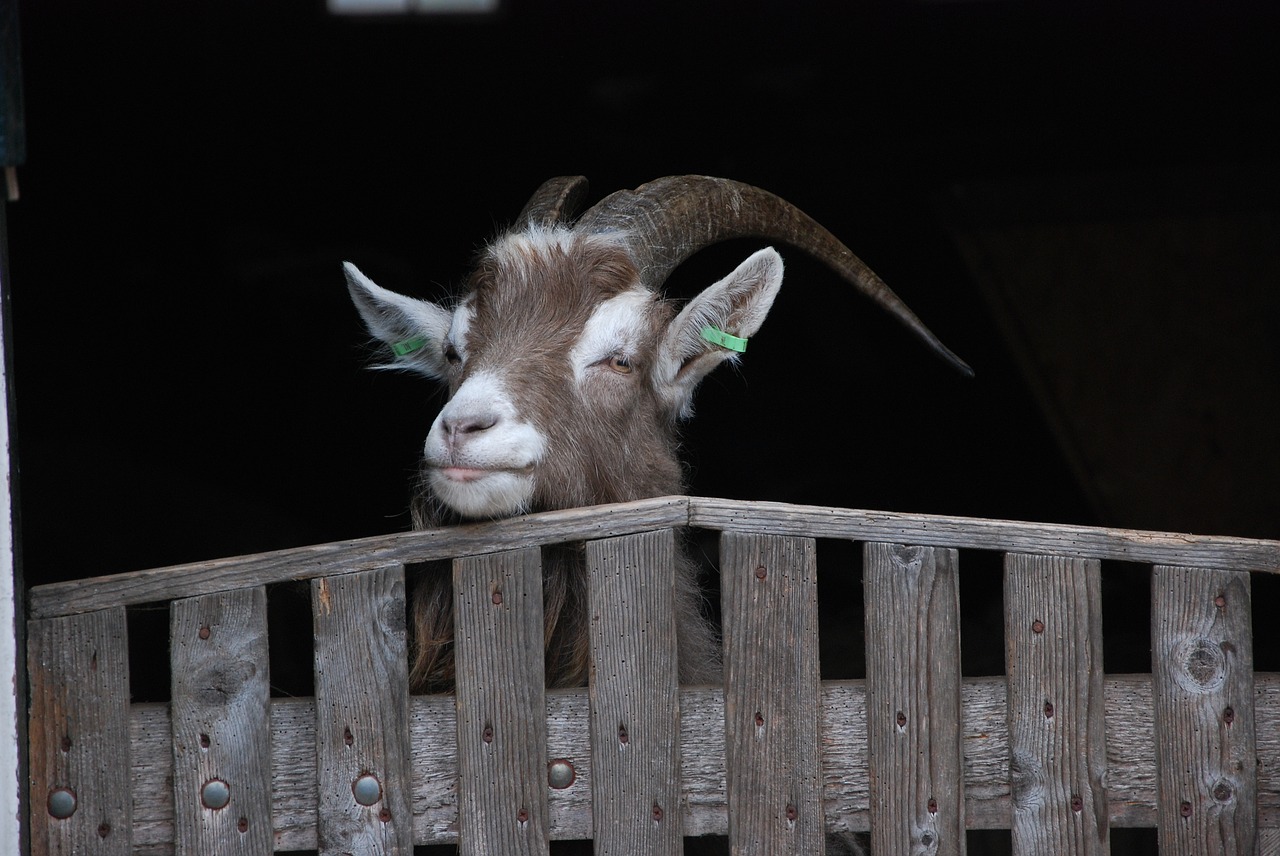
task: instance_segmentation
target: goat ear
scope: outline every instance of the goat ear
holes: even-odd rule
[[[668,326],[659,349],[656,378],[660,389],[674,410],[682,417],[692,413],[692,395],[701,379],[723,362],[737,360],[738,351],[710,341],[703,334],[704,329],[710,327],[743,341],[758,331],[773,303],[783,280],[783,264],[780,255],[771,247],[756,252],[739,265],[729,276],[710,286],[689,302]]]
[[[453,314],[433,302],[408,297],[378,286],[351,263],[345,261],[344,270],[351,297],[370,334],[388,345],[394,354],[393,360],[378,367],[410,370],[434,379],[443,378],[447,365],[441,344],[449,334]]]

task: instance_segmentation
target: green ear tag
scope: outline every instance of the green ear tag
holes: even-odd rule
[[[398,357],[405,356],[419,350],[426,345],[428,341],[426,337],[417,337],[410,339],[390,344],[392,352]]]
[[[745,352],[749,339],[731,335],[715,327],[707,325],[701,329],[700,334],[707,341],[732,351]]]

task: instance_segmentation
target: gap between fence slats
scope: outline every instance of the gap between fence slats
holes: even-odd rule
[[[319,820],[317,838],[320,853],[412,854],[413,824],[410,793],[406,613],[403,567],[393,567],[328,577],[312,581],[316,705],[315,766],[318,783]]]
[[[460,781],[459,843],[462,856],[547,854],[550,834],[547,795],[547,748],[544,688],[542,574],[540,548],[530,547],[522,550],[458,559],[454,561],[455,647],[458,764]]]
[[[590,571],[591,715],[593,840],[595,854],[681,854],[682,846],[678,686],[674,584],[675,552],[674,531],[670,530],[589,542],[585,547]]]
[[[813,539],[726,533],[721,540],[722,611],[725,655],[725,732],[730,848],[734,852],[814,854],[823,850],[824,824],[819,736],[820,708],[818,649],[816,548]]]
[[[1112,827],[1156,827],[1153,682],[1148,674],[1106,677],[1109,817]],[[1008,775],[1008,732],[1003,730],[1007,704],[1004,678],[966,678],[962,690],[962,738],[965,755],[966,826],[971,829],[1009,829],[1011,822]],[[449,844],[457,841],[456,709],[452,696],[416,696],[411,699],[410,730],[416,844]],[[312,699],[271,700],[272,808],[278,850],[303,850],[316,848],[315,706]],[[864,692],[861,680],[822,684],[822,747],[828,832],[866,831],[869,827]],[[681,688],[681,761],[686,835],[725,834],[728,828],[724,778],[723,695],[717,688]],[[173,852],[172,757],[168,705],[142,704],[130,708],[130,746],[135,854],[157,856]],[[591,773],[588,746],[588,698],[585,689],[547,692],[548,757],[574,758],[578,776],[571,788],[547,794],[564,825],[552,826],[553,839],[588,839]],[[1255,674],[1260,842],[1280,839],[1280,760],[1280,673]],[[1280,849],[1260,846],[1263,856],[1280,856]]]
[[[1249,574],[1180,567],[1156,566],[1152,578],[1152,651],[1159,795],[1158,807],[1160,852],[1172,856],[1253,856],[1257,831],[1257,776]]]
[[[869,741],[871,852],[881,854],[929,853],[938,856],[960,856],[965,853],[963,754],[960,738],[961,709],[960,626],[957,550],[870,543],[864,545],[864,586],[866,610],[867,669],[867,725]]]
[[[266,598],[265,588],[257,587],[171,602],[170,609],[170,641],[173,766],[176,854],[268,854],[272,849],[270,707]]]
[[[31,835],[32,855],[130,854],[131,818],[128,717],[129,683],[125,609],[118,607],[76,616],[27,623],[28,642]]]
[[[1007,659],[1013,854],[1109,854],[1107,796],[1103,786],[1106,769],[1105,709],[1102,652],[1100,564],[1094,560],[1010,554],[1005,557],[1005,638]]]

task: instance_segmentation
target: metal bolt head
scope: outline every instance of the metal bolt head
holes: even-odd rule
[[[230,787],[226,782],[220,779],[215,778],[207,781],[201,788],[201,802],[207,809],[218,810],[224,808],[230,802]]]
[[[548,763],[548,785],[554,789],[565,789],[572,785],[576,777],[576,770],[568,759],[554,759]]]
[[[48,796],[47,805],[49,814],[56,819],[67,819],[75,813],[77,806],[77,798],[75,793],[72,789],[64,787],[51,789]]]
[[[353,794],[357,803],[364,806],[371,806],[375,804],[381,799],[382,791],[380,782],[376,776],[371,773],[365,773],[354,780],[352,786]]]

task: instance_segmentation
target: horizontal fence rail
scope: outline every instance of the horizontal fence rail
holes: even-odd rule
[[[665,498],[336,543],[37,587],[28,594],[31,848],[34,853],[260,853],[275,849],[410,854],[414,845],[457,842],[464,853],[546,853],[550,839],[593,839],[598,853],[679,853],[684,836],[727,835],[732,849],[822,853],[824,835],[870,831],[872,853],[964,853],[967,829],[1011,829],[1013,853],[1108,853],[1110,828],[1156,827],[1161,854],[1280,853],[1280,675],[1253,671],[1250,573],[1280,573],[1280,542],[681,497]],[[671,599],[680,528],[718,532],[725,669],[722,686],[677,687]],[[592,685],[579,690],[543,690],[540,546],[581,542],[590,574]],[[453,559],[456,695],[409,695],[405,564]],[[815,538],[861,543],[867,680],[819,680],[816,578],[848,571],[817,566]],[[1103,674],[1099,566],[1106,559],[1150,565],[1152,674]],[[960,665],[960,550],[998,551],[1003,558],[1005,677],[964,677]],[[268,586],[308,580],[311,626],[288,628],[312,638],[313,698],[270,697]],[[127,608],[160,603],[169,608],[169,703],[131,703]]]

